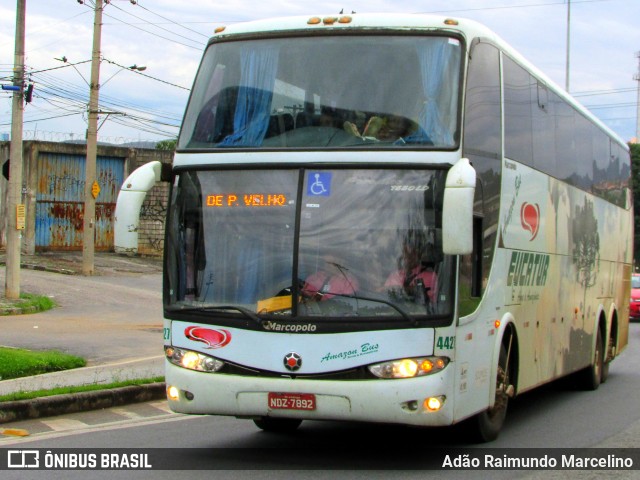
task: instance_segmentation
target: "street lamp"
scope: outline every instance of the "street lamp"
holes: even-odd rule
[[[90,83],[74,65],[87,62],[68,63],[66,55],[56,59],[74,68],[90,89],[88,109],[88,124],[86,138],[85,187],[83,225],[83,261],[82,270],[84,275],[92,275],[94,268],[95,246],[95,201],[101,190],[96,180],[97,146],[97,132],[102,125],[98,125],[99,103],[99,89],[121,72],[125,70],[140,72],[145,71],[147,67],[135,64],[127,67],[101,57],[100,52],[101,22],[102,14],[101,1],[97,0],[94,23],[94,39]],[[120,68],[101,84],[99,83],[100,65],[102,61],[116,65]]]
[[[94,271],[95,243],[95,203],[100,190],[96,177],[97,147],[97,140],[99,105],[99,87],[100,64],[103,59],[110,63],[115,63],[102,58],[100,54],[102,25],[103,4],[109,0],[94,0],[94,22],[91,67],[91,78],[88,84],[90,90],[88,110],[88,121],[86,141],[85,184],[84,201],[82,267],[83,275],[93,275]],[[139,67],[135,64],[127,69],[140,72],[147,69],[143,66]],[[103,85],[127,67],[116,64],[121,68],[104,82]],[[67,62],[67,57],[61,57],[60,61]],[[75,68],[74,64],[69,64]]]
[[[95,209],[96,199],[100,191],[99,185],[96,179],[97,145],[98,118],[99,108],[99,84],[100,65],[102,58],[100,53],[102,24],[103,0],[95,0],[94,11],[94,24],[91,69],[90,92],[88,114],[87,143],[85,170],[85,201],[83,223],[83,242],[82,271],[84,275],[93,275],[94,271],[95,243]],[[139,71],[146,68],[135,65],[130,69]]]
[[[126,68],[116,64],[122,68],[100,85],[99,81],[100,63],[103,59],[100,55],[100,26],[102,22],[102,11],[101,0],[96,0],[94,39],[92,61],[88,118],[87,139],[87,154],[85,168],[85,206],[83,222],[83,263],[82,270],[84,275],[93,275],[94,271],[95,245],[95,207],[96,199],[100,191],[99,185],[96,179],[97,147],[98,118],[99,110],[99,88]],[[138,66],[134,64],[127,69],[140,72],[146,70],[146,66]],[[109,63],[116,63],[110,61],[105,59]]]
[[[102,87],[113,78],[117,75],[124,70],[128,69],[128,70],[140,72],[144,71],[148,68],[145,66],[137,66],[135,63],[134,65],[127,67],[122,67],[112,75],[106,80],[100,84],[100,87]],[[102,59],[110,63],[114,64],[116,63],[105,59]]]

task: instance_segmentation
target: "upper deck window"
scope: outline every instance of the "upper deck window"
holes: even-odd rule
[[[462,45],[457,38],[428,36],[359,36],[351,35],[249,40],[211,44],[205,54],[187,110],[178,145],[179,149],[280,148],[426,147],[435,148],[454,148],[458,142],[458,113],[461,53]]]

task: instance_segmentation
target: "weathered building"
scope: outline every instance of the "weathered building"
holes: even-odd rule
[[[86,145],[78,144],[32,141],[25,141],[23,145],[22,203],[26,206],[26,223],[22,238],[22,252],[28,255],[40,250],[82,250],[83,232]],[[113,146],[98,146],[96,178],[100,188],[96,201],[95,250],[113,251],[114,214],[117,197],[123,182],[132,171],[145,163],[156,160],[166,164],[172,162],[173,152],[150,149],[128,148]],[[168,183],[158,183],[147,195],[140,214],[139,243],[138,252],[142,254],[160,254],[163,248],[164,224],[168,195]],[[6,248],[7,229],[16,227],[7,225],[8,193],[8,181],[0,176],[0,214],[3,220],[0,224],[0,248]],[[9,158],[10,142],[0,142],[0,163],[4,163]]]

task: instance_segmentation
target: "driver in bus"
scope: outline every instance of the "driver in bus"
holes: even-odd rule
[[[317,272],[307,277],[302,288],[301,293],[304,298],[322,301],[341,295],[354,295],[359,288],[359,283],[356,277],[349,272],[349,269],[342,264],[339,257],[333,254],[325,254],[321,260],[322,265]]]
[[[404,297],[420,304],[435,305],[438,285],[438,279],[432,263],[427,261],[434,247],[423,240],[421,235],[410,235],[404,239],[402,255],[399,259],[399,269],[391,273],[385,282],[383,289],[389,292],[391,296],[397,296],[398,293]]]

